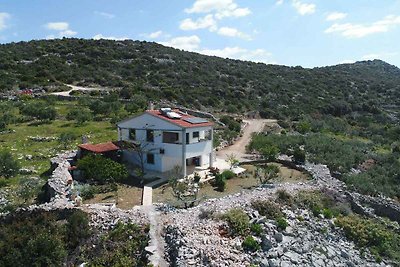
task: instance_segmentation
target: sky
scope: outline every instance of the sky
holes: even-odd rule
[[[380,59],[400,67],[400,0],[207,0],[33,0],[0,0],[0,43],[6,43],[39,39],[50,39],[67,37],[122,40],[127,39],[152,41],[177,48],[209,55],[274,64],[309,67],[325,66],[364,60]]]

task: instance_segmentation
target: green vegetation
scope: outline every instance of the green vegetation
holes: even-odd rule
[[[314,216],[318,216],[320,214],[324,215],[324,218],[330,219],[339,215],[347,215],[351,213],[351,209],[350,204],[345,201],[344,200],[340,201],[341,198],[332,191],[301,191],[297,193],[294,199],[295,205],[296,205],[302,208],[307,208],[311,210]]]
[[[47,102],[41,101],[36,101],[34,102],[26,102],[22,105],[20,106],[20,110],[21,114],[31,118],[36,119],[40,121],[50,121],[55,119],[57,115],[56,108],[55,110],[54,106]]]
[[[250,221],[249,217],[242,209],[238,208],[234,208],[222,214],[221,218],[227,222],[229,226],[229,229],[232,235],[244,235],[249,231],[250,225]]]
[[[292,195],[285,190],[284,189],[280,189],[276,191],[277,198],[277,202],[282,203],[280,204],[285,204],[290,206],[294,204],[294,199]]]
[[[367,113],[379,113],[385,106],[398,105],[399,93],[399,69],[379,60],[310,69],[270,65],[211,57],[170,48],[152,42],[99,40],[63,39],[61,40],[45,40],[5,44],[0,47],[0,90],[4,91],[16,88],[30,88],[43,85],[47,90],[60,90],[64,84],[78,83],[82,85],[96,85],[122,88],[120,96],[127,99],[135,99],[138,94],[140,98],[173,100],[183,105],[198,107],[202,105],[214,107],[234,114],[257,107],[263,117],[278,118],[297,117],[302,114],[318,113],[344,116],[352,112]]]
[[[126,224],[118,223],[107,235],[103,237],[97,245],[99,249],[89,257],[89,262],[88,266],[107,266],[136,267],[149,266],[144,248],[146,247],[149,241],[148,230],[150,230],[146,227],[144,228],[134,224]]]
[[[352,215],[350,216],[338,217],[334,223],[343,229],[347,237],[352,240],[361,247],[368,248],[377,258],[384,257],[400,262],[400,235],[392,229],[386,226],[381,222],[368,218],[361,217],[357,215]]]
[[[81,211],[77,210],[73,210],[67,217],[67,222],[63,223],[63,215],[55,212],[46,212],[40,211],[30,215],[16,214],[14,218],[4,218],[2,224],[2,231],[0,231],[0,266],[62,266],[69,252],[72,252],[83,240],[89,236],[87,215]]]
[[[249,145],[249,150],[258,150],[262,153],[264,148],[276,145],[281,153],[292,155],[294,150],[303,144],[305,148],[305,151],[310,154],[310,161],[318,163],[327,164],[333,171],[348,171],[353,167],[362,162],[366,157],[364,150],[368,148],[370,145],[357,140],[341,140],[337,138],[322,134],[312,134],[305,136],[295,135],[297,136],[275,135],[265,135],[259,134],[254,137]]]
[[[382,149],[382,153],[376,148],[383,148],[388,146],[394,142],[390,134],[381,138],[380,144],[377,144],[373,141],[364,139],[360,137],[353,137],[338,135],[334,135],[331,133],[310,133],[306,135],[267,135],[259,134],[254,136],[248,147],[249,150],[256,150],[263,154],[265,149],[276,146],[282,154],[293,155],[296,162],[301,163],[305,161],[305,153],[307,153],[309,161],[317,163],[325,164],[345,182],[361,192],[366,194],[377,195],[381,193],[391,197],[400,198],[400,177],[398,174],[400,170],[399,152]],[[361,168],[362,172],[358,173],[350,172],[352,168]],[[367,160],[372,163],[363,168],[363,166]],[[299,148],[304,145],[304,151]],[[371,139],[376,138],[376,136],[371,136]],[[397,134],[399,139],[400,130]],[[395,143],[392,147],[396,148]]]
[[[89,219],[87,214],[79,210],[67,210],[56,212],[36,211],[30,214],[26,213],[17,213],[1,219],[0,244],[0,266],[63,266],[67,263],[76,266],[86,261],[89,266],[147,266],[146,253],[144,249],[148,243],[148,227],[141,227],[134,224],[126,224],[118,223],[110,232],[103,234],[89,228]]]
[[[124,165],[107,158],[99,155],[90,154],[79,160],[78,159],[77,165],[78,169],[82,170],[84,175],[85,179],[95,181],[101,184],[109,183],[118,182],[125,180],[129,175],[127,169]]]
[[[277,219],[276,220],[277,228],[283,230],[284,230],[288,227],[288,223],[286,219],[282,217],[281,217]]]
[[[250,228],[251,232],[258,236],[260,236],[263,232],[263,230],[261,224],[254,223],[250,225]]]
[[[279,205],[275,203],[270,200],[256,200],[252,202],[252,207],[260,213],[260,215],[267,217],[269,219],[277,219],[283,217],[284,217],[284,215]]]
[[[2,176],[4,178],[9,178],[16,175],[18,172],[20,167],[18,161],[16,161],[10,152],[6,151],[0,151],[0,180]]]
[[[213,182],[214,186],[216,187],[218,191],[222,192],[225,191],[226,187],[226,180],[225,176],[219,173],[217,173],[216,175],[215,173],[215,178]]]
[[[251,251],[253,252],[259,250],[261,246],[260,245],[252,236],[247,236],[242,243],[242,245],[243,249],[247,251]]]
[[[271,164],[263,166],[261,166],[256,168],[254,175],[255,178],[259,180],[260,184],[264,184],[270,182],[274,179],[278,177],[279,169],[279,167],[275,165]]]

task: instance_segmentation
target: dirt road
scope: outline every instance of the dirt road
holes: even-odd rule
[[[72,91],[96,91],[107,90],[104,88],[97,88],[83,87],[71,85],[68,84],[67,86],[73,89],[71,89],[71,90],[59,92],[54,92],[50,94],[52,95],[69,96]]]
[[[253,133],[258,133],[262,131],[267,124],[276,124],[278,121],[271,119],[252,119],[250,120],[244,120],[247,124],[243,131],[243,135],[232,145],[224,148],[216,152],[218,158],[226,159],[228,155],[234,154],[240,161],[246,161],[250,155],[246,153],[246,147],[249,143],[251,141],[251,137]]]

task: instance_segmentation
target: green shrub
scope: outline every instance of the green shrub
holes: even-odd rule
[[[281,190],[277,190],[277,199],[279,203],[290,205],[293,205],[294,201],[293,196],[285,190],[283,189],[279,189]]]
[[[229,170],[224,170],[221,174],[224,178],[228,180],[236,176],[236,175],[233,171]]]
[[[76,210],[67,220],[67,235],[68,245],[73,248],[79,245],[80,241],[90,236],[89,221],[88,216],[85,212],[78,210]]]
[[[260,244],[251,236],[247,236],[242,243],[242,246],[244,250],[248,251],[252,251],[252,252],[256,251],[260,249]]]
[[[226,187],[226,181],[225,177],[221,174],[216,174],[215,177],[214,184],[217,188],[217,190],[221,192],[225,191]]]
[[[85,186],[83,186],[80,191],[80,193],[79,195],[83,198],[81,199],[86,200],[94,198],[95,194],[96,194],[96,190],[93,186],[89,185]]]
[[[305,162],[306,158],[306,156],[305,151],[297,147],[296,148],[293,153],[293,157],[295,162],[301,164]]]
[[[384,257],[400,262],[400,235],[381,222],[356,215],[352,215],[348,216],[341,216],[336,219],[335,224],[343,229],[346,236],[353,241],[359,246],[369,248],[371,252],[377,256]]]
[[[277,219],[276,222],[278,229],[285,230],[287,228],[288,224],[287,220],[285,218],[281,217]]]
[[[23,115],[43,121],[50,121],[55,119],[57,115],[56,109],[51,104],[41,101],[37,102],[29,102],[20,107],[20,111]]]
[[[280,152],[278,147],[274,146],[267,146],[261,149],[261,153],[265,159],[272,162],[273,161],[275,161],[279,153]]]
[[[333,211],[328,208],[324,208],[322,211],[322,213],[324,217],[324,218],[329,219],[333,218],[334,216]]]
[[[254,223],[252,225],[251,223],[250,230],[256,235],[261,235],[263,231],[262,226],[260,224]]]
[[[139,267],[148,265],[147,255],[145,249],[149,242],[148,227],[141,227],[135,224],[123,224],[119,222],[101,241],[95,254],[91,255],[88,260],[88,266],[92,267],[103,266]]]
[[[265,216],[269,219],[276,219],[284,216],[279,205],[269,200],[256,200],[252,202],[252,207],[260,213],[260,215]]]
[[[77,164],[78,169],[82,170],[85,178],[86,179],[94,180],[100,183],[110,183],[122,181],[128,177],[128,172],[126,167],[122,164],[116,162],[110,159],[104,157],[100,155],[96,155],[90,154],[79,160]]]
[[[15,160],[11,153],[7,151],[0,151],[0,177],[10,178],[11,177],[15,176],[18,172],[20,168],[20,166],[17,160]]]
[[[241,209],[237,208],[235,208],[228,211],[222,215],[222,219],[226,221],[228,224],[230,228],[231,233],[234,235],[242,235],[246,234],[249,230],[250,224],[249,216]]]

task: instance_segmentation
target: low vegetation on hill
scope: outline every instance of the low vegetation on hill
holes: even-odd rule
[[[36,211],[31,214],[25,213],[20,213],[1,219],[0,244],[0,266],[76,266],[84,262],[91,266],[147,266],[145,247],[148,243],[148,228],[132,224],[124,224],[120,223],[113,229],[105,233],[100,233],[96,230],[89,227],[89,219],[87,214],[79,210],[65,211]]]
[[[231,113],[258,110],[262,116],[278,118],[297,117],[302,114],[320,113],[341,116],[354,112],[362,114],[366,113],[395,112],[399,102],[400,69],[381,61],[369,61],[328,67],[308,69],[300,67],[289,67],[218,58],[182,51],[151,42],[71,39],[44,40],[6,44],[0,46],[0,91],[5,91],[43,86],[49,90],[56,90],[64,84],[97,85],[121,89],[121,98],[166,99],[183,105],[199,107],[208,106]]]

